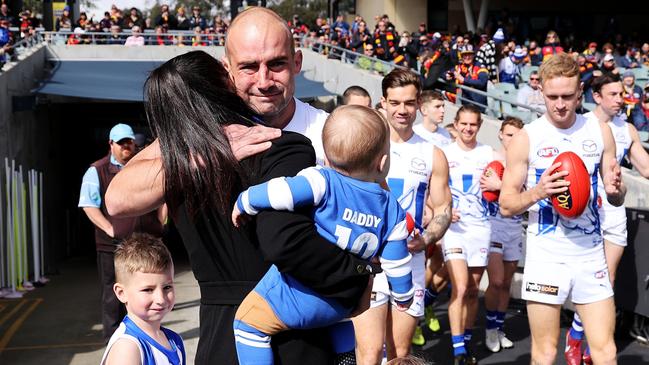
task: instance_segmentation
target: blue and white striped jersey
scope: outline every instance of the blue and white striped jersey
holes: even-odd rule
[[[256,214],[261,210],[293,210],[300,207],[314,206],[313,216],[319,234],[342,249],[351,252],[364,259],[369,259],[378,256],[391,287],[392,294],[397,302],[407,302],[413,295],[410,260],[411,256],[407,248],[406,240],[409,234],[406,226],[405,213],[395,198],[377,184],[358,180],[343,175],[329,168],[312,167],[302,170],[296,177],[280,177],[252,187],[240,194],[237,203],[240,211],[252,215]]]
[[[181,337],[173,331],[163,327],[160,328],[165,334],[171,346],[171,349],[167,349],[157,342],[142,330],[126,315],[123,320],[113,335],[112,335],[102,358],[101,365],[105,364],[106,359],[111,348],[118,340],[124,338],[134,341],[138,346],[140,350],[141,360],[142,365],[186,365],[186,355],[184,345]]]

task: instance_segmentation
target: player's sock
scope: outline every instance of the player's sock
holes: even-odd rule
[[[429,288],[425,290],[424,303],[425,307],[427,307],[433,305],[438,295],[438,293],[432,289]]]
[[[497,320],[496,322],[498,312],[496,311],[487,310],[486,313],[486,329],[488,329],[488,330],[497,328]]]
[[[234,327],[235,343],[239,363],[243,365],[248,364],[273,364],[273,356],[270,342],[272,337],[236,319],[233,326]]]
[[[453,351],[454,356],[462,355],[467,353],[465,346],[464,337],[464,335],[452,335],[452,339]]]
[[[504,327],[504,323],[506,312],[496,311],[496,323],[498,330],[502,332]]]
[[[467,346],[471,341],[472,339],[472,329],[466,328],[464,334],[464,341]]]
[[[582,340],[584,336],[584,330],[582,324],[581,319],[578,314],[578,313],[575,312],[573,319],[572,325],[570,331],[570,336],[574,339],[578,340]]]

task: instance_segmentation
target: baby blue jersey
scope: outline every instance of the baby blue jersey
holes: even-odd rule
[[[253,216],[261,210],[293,210],[300,207],[314,206],[313,215],[319,234],[342,249],[350,252],[364,259],[378,257],[389,281],[392,293],[398,302],[407,302],[413,295],[413,290],[410,264],[411,256],[407,248],[406,240],[409,234],[407,228],[404,212],[395,198],[377,184],[358,180],[343,175],[329,168],[312,167],[302,170],[296,177],[280,177],[252,187],[240,194],[237,203],[239,210]]]
[[[138,346],[140,350],[141,360],[141,365],[186,365],[186,355],[184,345],[181,337],[174,332],[166,328],[162,327],[161,328],[169,342],[171,349],[167,349],[157,342],[142,330],[126,315],[122,322],[110,339],[100,364],[104,364],[111,348],[119,339],[127,339],[135,342]]]

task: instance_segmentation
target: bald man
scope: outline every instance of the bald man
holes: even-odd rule
[[[294,98],[294,77],[301,70],[302,54],[293,48],[292,36],[285,22],[272,11],[262,8],[253,8],[243,12],[232,22],[226,41],[226,55],[222,61],[229,72],[238,95],[260,114],[263,120],[270,126],[300,133],[310,138],[314,145],[317,156],[323,156],[320,137],[326,114],[305,104]],[[275,212],[286,216],[281,220],[275,219],[273,235],[262,230],[269,220],[260,215],[257,220],[259,246],[269,245],[276,254],[273,259],[285,260],[278,263],[270,258],[279,268],[286,267],[288,272],[323,296],[355,303],[367,287],[372,266],[338,249],[318,235],[310,218],[295,213]],[[238,267],[229,274],[228,282],[206,283],[199,281],[201,287],[200,338],[196,358],[196,364],[237,363],[231,323],[237,307],[249,290],[232,291],[232,283],[240,283],[237,273]],[[164,175],[161,170],[160,146],[155,142],[134,158],[113,180],[106,195],[106,204],[111,215],[129,216],[152,210],[164,202]],[[258,126],[250,129],[237,125],[226,127],[234,154],[240,160],[271,148],[267,154],[284,156],[265,176],[291,175],[308,166],[298,158],[296,163],[288,146],[271,145],[268,140],[279,137],[280,130]],[[276,363],[289,364],[329,364],[333,362],[332,349],[325,332],[315,330],[303,331],[289,331],[273,338],[273,346]],[[216,270],[203,267],[201,262],[192,262],[192,268],[197,278],[206,276],[204,270]],[[334,256],[330,248],[340,251],[334,255],[347,255],[341,261],[324,258]],[[307,248],[314,242],[327,248]],[[293,247],[309,250],[308,255]],[[286,226],[286,234],[276,233]],[[228,242],[224,247],[238,246]],[[285,154],[275,153],[280,147]],[[224,292],[232,294],[225,299]],[[182,237],[185,241],[193,237]]]

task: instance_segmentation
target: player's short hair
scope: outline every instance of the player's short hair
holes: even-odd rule
[[[376,111],[360,105],[346,105],[335,109],[326,120],[322,134],[323,147],[328,161],[332,167],[348,173],[363,171],[367,171],[372,168],[373,161],[378,157],[382,156],[389,136],[389,131],[386,120]]]
[[[444,101],[444,97],[443,97],[442,93],[436,90],[424,90],[421,94],[421,103],[427,103],[433,101],[433,100]]]
[[[115,268],[116,282],[121,282],[130,275],[136,272],[151,273],[160,273],[164,272],[173,266],[173,262],[170,252],[160,239],[149,234],[141,233],[135,233],[130,237],[124,240],[117,248],[115,252],[114,263]]]
[[[342,104],[346,106],[349,102],[349,100],[352,95],[366,97],[371,99],[371,98],[367,90],[360,86],[354,85],[349,87],[343,92],[342,99],[343,97]]]
[[[461,114],[463,113],[476,114],[478,117],[478,122],[480,126],[482,123],[482,117],[480,109],[476,106],[472,104],[465,104],[467,105],[462,105],[458,110],[454,118],[454,123],[458,123]]]
[[[619,74],[607,73],[603,73],[602,75],[595,78],[594,79],[591,84],[591,88],[593,93],[600,93],[602,88],[604,85],[621,81]]]
[[[572,77],[579,76],[579,66],[576,60],[571,57],[568,53],[561,53],[553,56],[542,63],[539,69],[539,73],[540,81],[543,83],[548,80],[559,77]]]
[[[415,85],[417,92],[417,97],[420,98],[422,90],[421,81],[419,76],[413,72],[409,70],[399,68],[395,68],[383,78],[382,83],[382,94],[384,98],[387,98],[387,93],[388,89],[392,88],[405,87],[409,85]]]
[[[507,116],[503,121],[501,125],[500,130],[502,132],[506,126],[510,125],[513,126],[518,129],[522,129],[524,126],[524,124],[520,118],[512,116]]]
[[[425,365],[428,363],[427,362],[420,358],[413,355],[406,355],[408,356],[395,358],[387,362],[386,365]]]

